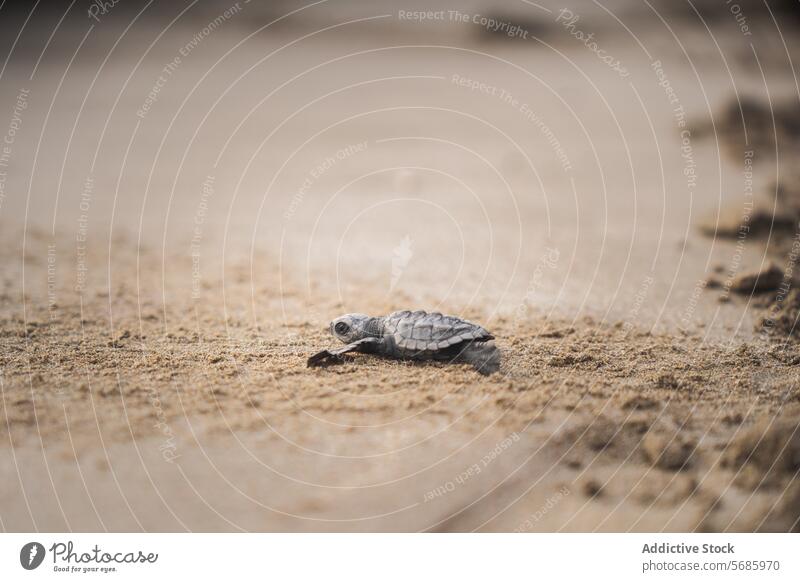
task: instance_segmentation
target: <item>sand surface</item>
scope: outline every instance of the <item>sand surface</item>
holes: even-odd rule
[[[220,12],[210,8],[187,16],[159,37],[177,12],[130,22],[135,14],[114,11],[93,28],[71,17],[46,45],[58,18],[22,37],[2,74],[0,132],[23,100],[0,201],[0,468],[0,525],[4,530],[217,531],[711,531],[792,530],[800,518],[800,395],[794,327],[800,304],[783,303],[776,283],[764,293],[730,291],[771,260],[786,274],[800,204],[776,213],[776,182],[786,187],[794,138],[752,130],[743,149],[725,109],[742,93],[763,106],[798,98],[789,55],[798,55],[797,36],[778,36],[768,14],[750,18],[756,34],[745,41],[730,14],[687,14],[656,2],[653,8],[578,6],[582,23],[630,72],[624,79],[555,21],[559,7],[520,4],[506,13],[532,33],[529,39],[501,39],[473,24],[405,22],[393,7],[345,2],[262,30],[264,15],[248,3],[183,56],[186,45]],[[385,314],[398,309],[440,310],[479,322],[495,335],[504,360],[499,373],[483,378],[464,365],[400,363],[356,354],[337,367],[307,369],[306,357],[333,344],[326,325],[342,312]],[[784,229],[736,236],[749,193]],[[688,155],[667,85],[677,97],[692,135]],[[153,100],[147,95],[174,58],[181,57]],[[752,167],[744,151],[758,146]]]

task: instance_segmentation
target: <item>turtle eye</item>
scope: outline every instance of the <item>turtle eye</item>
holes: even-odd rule
[[[346,323],[342,322],[339,322],[335,324],[334,329],[337,334],[343,335],[347,333],[349,329],[349,327]]]

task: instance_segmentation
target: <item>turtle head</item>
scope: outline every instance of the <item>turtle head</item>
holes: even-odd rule
[[[357,313],[344,315],[334,320],[330,324],[330,330],[333,336],[345,343],[351,343],[370,336],[367,325],[371,318],[366,315]]]

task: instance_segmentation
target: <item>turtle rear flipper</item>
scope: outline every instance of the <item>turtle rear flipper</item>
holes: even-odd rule
[[[471,364],[478,372],[484,375],[489,375],[499,370],[501,361],[501,357],[499,349],[495,346],[493,342],[471,342],[459,352],[458,360]]]

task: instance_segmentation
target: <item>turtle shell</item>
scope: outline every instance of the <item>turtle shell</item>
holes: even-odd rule
[[[433,353],[463,342],[484,341],[495,339],[485,328],[471,322],[452,316],[444,315],[438,312],[427,313],[426,311],[399,311],[386,316],[384,320],[384,336],[392,335],[397,348],[405,355],[418,354],[422,352]]]

